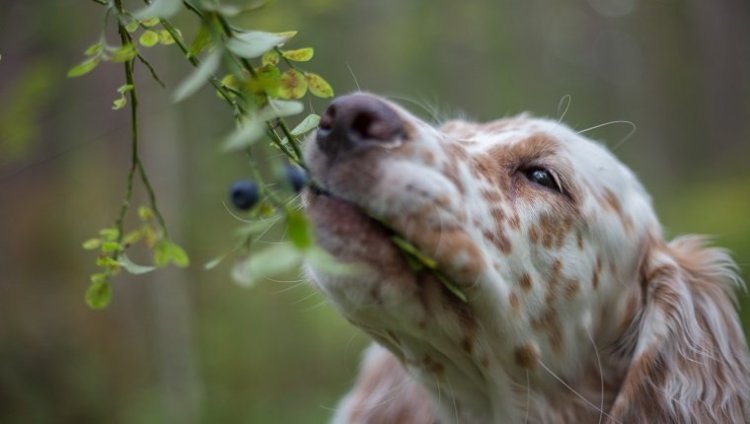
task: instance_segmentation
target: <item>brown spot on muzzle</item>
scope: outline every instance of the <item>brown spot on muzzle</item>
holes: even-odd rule
[[[535,369],[538,363],[539,357],[539,353],[535,346],[530,344],[525,344],[515,348],[514,353],[515,360],[516,364],[522,368],[527,370],[531,370]]]

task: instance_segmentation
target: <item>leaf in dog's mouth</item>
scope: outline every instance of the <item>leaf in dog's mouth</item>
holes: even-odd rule
[[[424,254],[414,245],[405,239],[396,235],[391,236],[392,241],[405,255],[409,266],[415,271],[426,269],[430,270],[435,276],[452,294],[465,303],[469,302],[466,296],[451,279],[437,268],[437,261]]]

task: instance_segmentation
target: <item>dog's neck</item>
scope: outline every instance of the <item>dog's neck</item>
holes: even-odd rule
[[[634,310],[639,298],[636,285],[632,285],[633,289],[619,299],[633,299],[607,308],[610,316],[597,318],[598,324],[586,329],[580,329],[590,341],[589,346],[577,346],[567,362],[546,359],[543,353],[488,345],[488,340],[507,340],[509,346],[516,346],[511,333],[501,337],[483,327],[476,328],[473,334],[474,344],[442,342],[433,334],[417,334],[407,329],[402,331],[393,330],[385,331],[360,325],[382,345],[390,350],[407,370],[409,379],[414,379],[425,388],[441,422],[594,422],[600,418],[604,421],[621,386],[632,354],[632,347],[627,341],[627,333],[633,331]],[[617,333],[599,333],[597,328],[616,328],[621,328]]]

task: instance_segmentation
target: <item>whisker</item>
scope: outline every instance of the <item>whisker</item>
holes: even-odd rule
[[[386,96],[387,98],[404,102],[408,102],[417,106],[426,112],[436,125],[441,122],[440,112],[440,108],[437,106],[430,106],[427,104],[427,100],[421,100],[415,99],[411,97],[402,95],[395,95],[391,94]],[[434,101],[436,103],[438,102]]]
[[[524,423],[526,424],[528,423],[530,408],[531,393],[530,384],[530,379],[529,372],[530,371],[526,370],[526,384],[527,390],[526,403],[525,416]]]
[[[448,387],[451,393],[451,398],[454,412],[455,422],[456,424],[460,424],[458,410],[456,400],[455,392],[449,380],[448,383]]]
[[[605,415],[613,421],[611,422],[622,424],[619,420],[608,414],[587,399],[556,374],[550,369],[544,363],[540,358],[536,361],[541,365],[543,369],[576,396],[589,406],[594,409]]]
[[[348,62],[346,64],[347,69],[348,69],[351,76],[354,82],[357,89],[357,91],[362,91],[355,74],[352,68]]]
[[[584,328],[586,332],[588,338],[592,345],[593,346],[597,362],[597,364],[600,376],[600,405],[599,409],[600,413],[599,420],[599,424],[601,424],[603,417],[604,395],[604,383],[603,370],[601,362],[599,351],[588,328]]]
[[[630,126],[631,130],[619,141],[609,150],[615,151],[625,142],[631,138],[633,134],[637,131],[637,125],[631,121],[623,120],[614,120],[590,127],[583,130],[578,131],[579,135],[580,134],[607,126],[617,124],[624,124]]]
[[[558,103],[557,110],[558,118],[558,122],[562,122],[566,115],[572,102],[572,97],[570,94],[566,94],[562,96]],[[561,114],[561,109],[563,106],[564,103],[564,109]]]
[[[306,285],[306,281],[299,281],[294,284],[290,286],[279,290],[272,293],[274,295],[278,295],[295,289],[300,287],[301,286]],[[290,283],[295,281],[283,281],[273,280],[269,278],[268,279],[274,282],[283,283]]]

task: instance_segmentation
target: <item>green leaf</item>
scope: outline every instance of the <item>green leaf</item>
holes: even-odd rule
[[[295,128],[291,130],[291,134],[295,136],[300,136],[305,134],[317,128],[319,124],[320,120],[320,116],[315,114],[310,114],[302,120]]]
[[[119,232],[117,228],[111,227],[113,228],[106,228],[102,229],[99,231],[99,235],[103,237],[104,239],[108,241],[112,241],[116,240],[119,236]]]
[[[90,308],[95,310],[102,309],[108,306],[111,301],[112,295],[112,291],[111,284],[106,280],[91,283],[88,288],[85,295],[85,301]]]
[[[130,84],[125,84],[119,87],[118,86],[117,92],[121,94],[124,94],[134,89],[134,85]]]
[[[141,230],[133,230],[126,234],[123,239],[123,243],[126,247],[127,246],[131,245],[139,241],[143,236],[143,231]]]
[[[152,210],[152,209],[146,206],[140,206],[138,209],[137,213],[139,217],[142,221],[148,221],[154,218],[154,214]]]
[[[466,296],[458,287],[455,283],[446,276],[440,272],[436,271],[435,275],[437,278],[445,287],[462,301],[465,303],[468,303],[468,300]]]
[[[226,255],[222,255],[213,259],[205,264],[204,267],[205,270],[210,270],[218,266],[226,257]]]
[[[157,32],[150,30],[146,30],[141,34],[139,38],[139,42],[142,46],[147,47],[152,47],[159,43],[159,35]]]
[[[277,65],[280,57],[277,51],[273,50],[269,50],[269,51],[263,54],[261,62],[263,66],[272,65]]]
[[[86,250],[93,250],[98,248],[101,244],[101,239],[97,238],[92,238],[83,242],[82,247]]]
[[[427,256],[417,249],[418,248],[406,240],[400,237],[396,236],[392,236],[391,239],[402,251],[410,255],[416,259],[425,266],[430,269],[435,269],[438,263],[433,259]]]
[[[189,259],[185,251],[178,245],[167,239],[162,239],[156,243],[153,249],[154,251],[154,263],[156,267],[163,267],[171,263],[179,267],[185,267],[189,265]]]
[[[155,0],[145,8],[133,14],[136,19],[143,19],[147,17],[154,17],[166,19],[170,18],[178,12],[182,6],[182,0]]]
[[[175,38],[171,35],[169,31],[165,30],[160,30],[158,34],[159,36],[159,43],[163,45],[171,45],[175,43]],[[176,30],[176,34],[180,39],[181,37],[179,30]]]
[[[103,48],[103,44],[100,42],[93,44],[87,48],[84,52],[84,55],[89,56],[94,56],[98,55],[102,52]]]
[[[196,92],[201,86],[205,84],[212,75],[219,67],[222,54],[221,50],[217,49],[208,55],[198,68],[179,85],[175,91],[174,96],[174,101],[177,102],[183,100]]]
[[[93,70],[100,62],[100,56],[95,56],[87,59],[69,70],[67,74],[68,77],[78,77],[86,74]]]
[[[107,273],[95,273],[90,276],[90,279],[91,283],[100,283],[105,281],[109,278],[109,274]]]
[[[137,50],[133,44],[129,43],[116,48],[110,52],[110,60],[113,62],[125,62],[133,59],[137,54]]]
[[[273,48],[282,44],[297,33],[273,33],[258,31],[249,31],[242,33],[236,34],[234,38],[230,39],[227,43],[227,48],[236,55],[241,57],[250,59],[259,57]]]
[[[315,96],[322,98],[332,97],[334,94],[333,90],[329,83],[325,80],[319,75],[314,73],[305,73],[305,78],[309,87],[310,92]]]
[[[307,91],[308,85],[305,75],[295,69],[287,69],[281,76],[278,92],[279,97],[286,99],[298,99],[303,97]]]
[[[136,31],[139,27],[141,23],[137,20],[133,19],[128,22],[125,26],[125,28],[128,33],[132,33]]]
[[[226,138],[222,144],[222,150],[226,152],[241,150],[250,146],[262,138],[265,133],[265,128],[264,121],[257,116],[245,120]]]
[[[127,103],[127,99],[124,95],[114,100],[113,103],[112,109],[115,110],[119,110],[123,108]]]
[[[312,59],[314,52],[313,48],[307,47],[309,48],[304,48],[300,49],[283,51],[283,56],[287,59],[292,61],[301,62],[306,62]]]
[[[356,274],[364,270],[361,264],[353,263],[346,263],[338,260],[326,251],[320,248],[314,246],[306,251],[305,252],[305,259],[307,263],[315,269],[326,273],[333,276],[344,276]]]
[[[121,109],[127,104],[127,100],[124,94],[134,89],[134,86],[131,84],[124,84],[117,89],[117,92],[121,94],[120,98],[113,101],[113,105],[112,109],[117,110]]]
[[[274,65],[266,65],[256,70],[255,76],[247,81],[246,84],[247,89],[252,92],[257,94],[261,94],[265,93],[271,96],[276,96],[280,87],[281,73],[279,69]]]
[[[285,272],[292,270],[297,267],[302,263],[303,257],[302,253],[292,245],[288,243],[279,243],[261,251],[251,253],[250,257],[246,260],[237,264],[233,270],[232,275],[233,279],[239,284],[249,286],[266,278],[278,275]]]
[[[209,27],[203,23],[199,29],[195,37],[192,42],[187,54],[187,58],[196,57],[210,44],[211,40],[211,33]]]
[[[137,275],[144,274],[152,271],[157,268],[154,266],[147,266],[141,265],[134,263],[127,255],[123,254],[119,258],[123,269],[132,274]]]
[[[119,261],[109,256],[99,256],[96,261],[96,265],[105,268],[115,271],[119,270],[121,265]]]
[[[292,210],[288,210],[286,216],[287,234],[290,240],[295,247],[300,250],[304,250],[310,248],[314,243],[312,231],[308,221],[302,213]]]
[[[109,253],[116,252],[122,249],[119,243],[115,241],[107,241],[101,244],[101,251],[105,253]]]
[[[159,18],[155,17],[148,17],[150,18],[142,19],[141,24],[145,27],[153,27],[159,24],[160,22]]]
[[[232,74],[226,74],[220,81],[223,86],[234,90],[238,90],[239,88],[239,83],[236,76]]]

